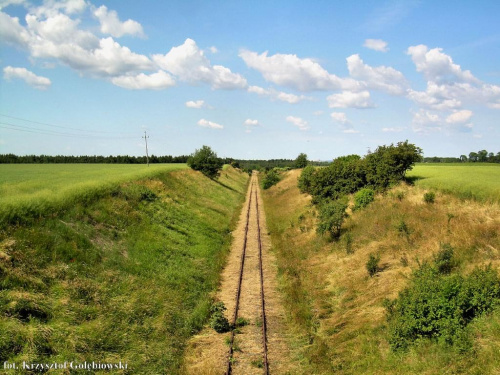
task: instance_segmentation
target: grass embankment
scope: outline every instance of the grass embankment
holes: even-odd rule
[[[148,166],[144,165],[88,164],[0,164],[0,223],[21,221],[52,211],[60,210],[70,206],[76,202],[88,202],[110,193],[113,189],[117,190],[121,183],[142,178],[151,177],[174,170],[187,168],[186,164],[165,164]]]
[[[300,171],[290,171],[282,181],[263,193],[268,226],[277,258],[282,289],[290,318],[302,335],[301,361],[305,373],[328,374],[334,373],[351,374],[440,374],[445,373],[486,374],[500,372],[500,310],[470,322],[466,331],[471,343],[466,352],[436,340],[421,340],[404,351],[394,351],[389,347],[390,333],[385,305],[385,299],[394,300],[402,290],[409,285],[412,272],[425,262],[432,262],[441,245],[447,243],[454,248],[455,267],[452,274],[468,275],[474,267],[491,264],[495,270],[500,270],[500,207],[496,204],[484,204],[461,200],[453,196],[437,193],[434,204],[424,204],[422,189],[402,185],[382,196],[378,194],[373,202],[362,210],[350,212],[338,240],[330,243],[327,236],[320,237],[316,234],[317,210],[310,203],[310,197],[298,191],[297,181]],[[381,258],[374,277],[370,277],[366,266],[370,253]]]
[[[110,193],[88,204],[77,201],[65,210],[36,219],[28,225],[7,226],[0,231],[0,361],[38,363],[73,361],[77,362],[128,363],[128,370],[120,373],[146,374],[179,373],[186,339],[203,326],[209,312],[211,293],[217,289],[219,275],[229,248],[232,229],[235,225],[244,200],[248,176],[232,168],[226,168],[217,183],[192,170],[175,171],[136,181],[124,183]]]
[[[463,199],[473,199],[482,202],[495,202],[500,203],[500,165],[492,163],[438,163],[432,164],[420,163],[415,166],[413,170],[407,173],[408,177],[415,180],[415,185],[427,189],[431,189],[453,194]]]

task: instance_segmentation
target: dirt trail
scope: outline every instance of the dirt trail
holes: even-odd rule
[[[286,341],[285,315],[277,288],[275,257],[270,251],[271,244],[267,232],[263,203],[261,199],[257,176],[253,174],[238,225],[233,234],[233,241],[227,263],[222,275],[221,286],[217,294],[217,299],[223,302],[227,308],[226,316],[232,322],[235,307],[237,286],[239,281],[241,258],[245,235],[245,230],[248,206],[250,206],[246,251],[239,306],[238,316],[249,320],[249,324],[240,328],[240,333],[235,334],[232,374],[262,374],[264,371],[262,367],[263,350],[262,339],[262,320],[260,291],[259,250],[256,200],[259,205],[259,219],[261,236],[267,330],[269,374],[293,373],[294,367],[291,363],[290,354]],[[187,351],[185,364],[187,374],[224,374],[227,368],[230,334],[218,334],[210,328],[206,328],[190,341]],[[252,198],[250,203],[250,193]]]

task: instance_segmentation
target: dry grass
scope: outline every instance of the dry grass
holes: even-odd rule
[[[303,346],[303,357],[311,366],[310,372],[321,373],[440,373],[448,368],[453,373],[465,373],[476,368],[486,372],[500,370],[500,363],[488,361],[493,347],[479,339],[477,356],[469,358],[445,354],[432,346],[419,348],[399,357],[390,352],[385,325],[386,315],[383,303],[385,298],[394,299],[407,284],[407,278],[419,263],[432,259],[442,243],[451,243],[459,263],[457,272],[466,273],[476,266],[490,264],[500,269],[500,206],[496,204],[485,205],[480,203],[462,201],[450,195],[437,193],[435,204],[426,204],[423,200],[424,189],[401,185],[384,195],[380,195],[366,208],[350,214],[343,226],[340,240],[333,242],[318,237],[315,232],[315,211],[306,195],[300,194],[296,186],[299,171],[290,171],[284,180],[264,194],[273,243],[277,250],[282,286],[291,318],[309,338],[309,344]],[[365,266],[370,254],[380,254],[380,270],[374,277],[370,277]],[[401,233],[396,229],[403,220],[409,229],[408,234]],[[347,236],[352,238],[351,253],[346,252]],[[404,198],[398,199],[398,192],[404,193]]]

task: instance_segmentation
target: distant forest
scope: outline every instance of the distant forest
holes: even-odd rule
[[[466,162],[477,162],[496,163],[500,163],[500,151],[495,154],[486,150],[481,150],[477,152],[470,152],[468,156],[466,155],[462,155],[459,157],[436,157],[438,156],[430,157],[424,157],[422,162],[435,163],[443,163]]]
[[[87,155],[79,156],[67,156],[59,155],[55,156],[43,155],[31,155],[19,156],[12,154],[0,154],[0,164],[37,164],[60,163],[93,163],[106,164],[146,164],[146,156],[131,156],[127,155],[109,156],[91,156]],[[282,168],[294,168],[295,159],[248,160],[228,158],[223,158],[223,162],[245,170],[262,169],[268,170],[275,167]],[[469,155],[462,155],[459,157],[424,157],[422,162],[433,163],[475,162],[500,163],[500,152],[495,153],[481,150],[477,152],[470,152]],[[153,164],[162,163],[186,163],[190,155],[173,156],[169,155],[163,156],[150,155],[149,162]],[[309,164],[316,165],[328,165],[332,161],[309,161]]]
[[[90,156],[86,155],[80,156],[67,156],[59,155],[55,156],[43,155],[33,155],[19,156],[12,154],[0,154],[0,164],[36,164],[73,163],[78,164],[85,163],[92,164],[90,163],[127,164],[146,164],[146,156],[131,156],[127,155],[109,156]],[[275,167],[283,168],[290,167],[294,167],[295,160],[287,159],[255,160],[245,160],[229,158],[222,158],[224,164],[231,164],[236,167],[249,170],[256,169],[271,169]],[[174,156],[159,156],[151,155],[149,159],[150,164],[165,163],[186,163],[190,155]],[[315,165],[326,165],[330,162],[309,162]]]

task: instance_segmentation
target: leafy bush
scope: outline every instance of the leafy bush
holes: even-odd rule
[[[496,271],[490,267],[482,268],[477,268],[469,275],[465,277],[456,274],[450,275],[441,275],[436,267],[425,264],[413,273],[408,287],[400,293],[397,299],[387,304],[389,327],[389,342],[393,350],[406,349],[417,340],[424,338],[435,339],[447,345],[456,345],[461,350],[466,350],[471,347],[463,344],[467,342],[464,329],[471,320],[489,311],[500,302],[500,280]]]
[[[216,156],[218,155],[207,146],[203,146],[200,150],[197,149],[194,154],[189,157],[187,163],[193,170],[197,170],[201,172],[208,177],[212,179],[217,179],[222,169],[223,163],[221,159]]]
[[[372,189],[368,188],[364,188],[357,192],[354,196],[354,200],[355,204],[354,206],[354,210],[360,209],[365,207],[374,200],[374,192]]]
[[[225,316],[223,312],[227,310],[223,302],[215,302],[211,307],[211,313],[210,326],[218,333],[222,333],[230,331],[230,325],[228,320]]]
[[[273,168],[267,172],[266,173],[263,179],[263,189],[267,189],[278,183],[280,180],[279,174],[278,174],[277,170]]]
[[[433,192],[428,192],[424,194],[423,198],[425,203],[434,203],[435,199],[435,193]]]
[[[446,243],[447,244],[441,244],[440,250],[434,257],[435,266],[440,274],[449,274],[454,267],[455,263],[453,258],[454,254],[454,251],[450,244]]]
[[[422,157],[422,150],[418,147],[405,141],[406,142],[398,142],[396,146],[392,144],[389,146],[379,146],[374,152],[367,155],[365,159],[366,177],[367,184],[377,189],[386,189],[391,185],[400,181],[404,178],[407,171],[412,169],[414,163],[420,161]]]
[[[370,254],[369,258],[366,264],[366,268],[370,276],[371,277],[372,277],[379,271],[379,267],[380,255],[374,256],[376,255]]]
[[[332,238],[336,238],[339,236],[341,227],[344,220],[347,216],[346,210],[347,208],[347,203],[343,200],[336,200],[336,201],[325,203],[320,207],[319,214],[319,223],[317,229],[317,233],[323,234],[329,232]]]
[[[319,169],[314,173],[311,184],[310,193],[313,197],[313,202],[318,202],[325,199],[337,199],[344,195],[350,194],[355,192],[366,185],[364,174],[363,162],[358,155],[352,155],[348,157],[342,157],[334,160],[328,167]]]
[[[313,202],[317,203],[325,199],[337,199],[343,195],[354,193],[363,187],[369,187],[375,190],[383,190],[405,178],[406,172],[411,169],[415,162],[421,159],[422,150],[418,147],[405,141],[389,146],[380,146],[372,153],[363,158],[357,155],[350,155],[337,158],[325,168],[321,168],[314,171],[309,171],[301,190],[310,193],[313,197]]]
[[[313,181],[315,171],[315,167],[311,166],[313,165],[307,165],[302,171],[300,176],[298,180],[298,184],[299,190],[303,193],[310,193],[310,191]]]

